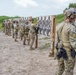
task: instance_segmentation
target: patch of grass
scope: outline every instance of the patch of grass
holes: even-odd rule
[[[48,37],[41,38],[38,40],[43,40],[44,39],[45,40],[50,39],[49,35]]]
[[[45,39],[50,39],[50,37],[45,37],[42,39],[47,40]]]
[[[42,49],[46,49],[50,47],[50,43],[44,43],[46,44],[39,48]]]
[[[37,19],[35,17],[34,19],[34,23],[36,24],[37,23]]]
[[[60,14],[56,16],[56,23],[60,23],[60,22],[64,21],[64,15],[62,14]]]
[[[1,22],[0,24],[0,30],[2,30],[3,29],[2,24]]]
[[[9,19],[20,18],[19,16],[12,17],[8,16],[0,16],[0,31],[3,27],[2,26],[3,21]]]

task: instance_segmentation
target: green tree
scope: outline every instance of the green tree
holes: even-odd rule
[[[70,3],[69,6],[69,8],[76,8],[76,3]]]

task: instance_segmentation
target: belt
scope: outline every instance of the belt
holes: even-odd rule
[[[64,48],[71,48],[71,46],[67,46],[63,45]]]

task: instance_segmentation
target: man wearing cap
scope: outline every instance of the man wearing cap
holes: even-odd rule
[[[3,28],[3,32],[5,33],[5,22],[4,20],[2,24]]]
[[[31,16],[31,18],[29,18],[30,26],[29,37],[30,35],[30,50],[34,50],[33,45],[35,41],[36,34],[36,30],[37,26],[38,25],[34,24],[34,20]]]
[[[8,26],[8,35],[11,36],[11,21],[9,19]]]
[[[13,35],[15,42],[17,42],[18,35],[19,27],[18,21],[14,21],[13,26],[14,30]]]
[[[9,32],[9,28],[10,28],[9,24],[9,20],[6,20],[5,25],[5,30],[6,28],[5,34],[8,35],[10,34],[8,34]]]
[[[65,75],[73,75],[74,65],[75,67],[75,62],[76,50],[75,52],[76,48],[76,28],[74,22],[75,24],[75,18],[76,12],[75,14],[73,9],[70,9],[66,11],[68,12],[65,13],[65,21],[61,23],[61,24],[60,28],[58,28],[57,32],[57,36],[56,40],[57,38],[56,48],[57,52],[58,66],[58,70],[57,75],[62,75],[65,70]]]
[[[19,33],[21,41],[23,38],[23,30],[24,22],[23,24],[21,19],[19,22]]]
[[[28,20],[23,27],[23,45],[26,45],[26,40],[28,42],[28,46],[29,44],[30,40],[28,36],[29,36],[29,32],[30,26],[29,28]]]

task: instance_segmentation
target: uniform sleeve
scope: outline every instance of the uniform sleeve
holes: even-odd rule
[[[70,31],[69,32],[69,38],[71,46],[76,50],[76,28],[75,27],[71,27]]]

